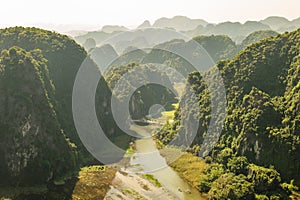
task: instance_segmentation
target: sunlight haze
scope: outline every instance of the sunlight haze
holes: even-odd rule
[[[148,20],[152,23],[157,19],[163,17],[172,17],[177,15],[181,15],[193,18],[203,19],[209,22],[214,23],[228,21],[237,21],[244,22],[248,20],[260,20],[270,16],[280,16],[285,17],[291,20],[299,17],[300,0],[267,0],[263,1],[257,0],[248,1],[232,0],[223,1],[219,0],[202,1],[198,0],[188,0],[184,1],[180,0],[162,0],[143,1],[139,0],[117,1],[118,0],[102,1],[89,0],[83,1],[63,1],[59,0],[45,1],[30,0],[26,1],[21,1],[11,0],[2,2],[2,9],[0,15],[0,26],[31,25],[36,25],[40,23],[47,24],[73,24],[90,25],[91,29],[95,25],[100,26],[110,24],[122,25],[132,27],[141,24],[144,20]]]

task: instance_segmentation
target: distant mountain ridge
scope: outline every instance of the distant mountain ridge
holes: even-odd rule
[[[248,21],[243,24],[242,24],[238,22],[225,22],[214,25],[215,24],[209,24],[205,27],[200,25],[195,29],[191,31],[183,32],[186,34],[193,37],[193,36],[202,35],[226,35],[233,39],[235,42],[240,43],[245,37],[251,33],[256,31],[267,30],[271,30],[271,28],[267,25],[254,21]]]
[[[112,33],[118,31],[125,31],[129,30],[129,29],[123,26],[111,25],[105,25],[107,26],[103,26],[101,30],[102,31],[108,33]]]
[[[299,18],[292,20],[291,21],[283,17],[273,16],[272,16],[260,21],[262,23],[268,25],[274,30],[279,32],[290,31],[295,30],[300,27],[300,18]]]
[[[186,31],[194,29],[198,26],[200,25],[205,26],[209,23],[204,20],[200,19],[191,19],[187,17],[183,16],[176,16],[172,18],[161,18],[155,21],[153,25],[153,27],[168,28],[173,28],[178,31]]]
[[[228,22],[222,22],[217,24],[211,23],[201,19],[191,19],[187,17],[183,16],[176,16],[172,18],[165,18],[165,17],[157,19],[152,25],[147,19],[140,25],[136,27],[139,29],[149,29],[153,28],[153,31],[149,34],[154,35],[156,34],[155,28],[168,29],[183,33],[185,35],[191,37],[195,37],[201,35],[209,36],[212,35],[226,35],[230,37],[233,41],[239,44],[249,35],[254,32],[259,31],[274,31],[280,33],[287,31],[293,31],[300,28],[300,18],[295,19],[291,21],[283,17],[272,16],[262,20],[258,21],[247,21],[244,23],[226,21]],[[80,44],[84,44],[87,40],[91,38],[95,40],[97,45],[102,44],[105,40],[110,38],[118,34],[123,33],[131,30],[123,26],[112,26],[104,26],[101,31],[94,31],[78,35],[78,31],[76,31],[76,36],[73,38]],[[137,34],[135,38],[123,39],[123,41],[119,41],[119,47],[114,46],[118,52],[122,51],[130,46],[135,46],[132,44],[128,44],[133,41],[137,41],[137,37],[141,37],[142,36]],[[155,42],[148,41],[142,46],[148,47],[152,47],[159,43]],[[139,42],[143,40],[142,38],[138,38]],[[172,38],[170,39],[182,39],[180,38]],[[157,30],[158,33],[162,30]]]

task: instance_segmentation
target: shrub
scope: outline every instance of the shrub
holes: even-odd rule
[[[269,200],[268,196],[260,194],[255,194],[255,199],[258,200]]]
[[[211,188],[208,194],[213,199],[217,199],[215,200],[222,199],[229,199],[233,200],[244,199],[254,199],[254,185],[246,180],[246,176],[242,175],[235,176],[233,173],[229,173],[221,176],[213,183],[212,182]]]
[[[233,155],[233,153],[232,149],[228,148],[223,149],[217,156],[217,160],[219,164],[220,163],[226,165],[228,163],[229,157],[230,159]]]
[[[272,191],[276,190],[277,187],[278,189],[279,184],[281,181],[280,174],[274,169],[265,168],[263,167],[251,164],[249,166],[249,170],[248,179],[250,179],[255,185],[255,190],[259,192]]]
[[[230,158],[227,164],[227,168],[232,172],[236,174],[242,174],[247,175],[249,168],[249,163],[246,157],[232,157],[234,158]]]

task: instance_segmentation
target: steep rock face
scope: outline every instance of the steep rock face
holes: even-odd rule
[[[1,159],[0,164],[1,184],[19,184],[23,185],[36,184],[40,184],[59,177],[68,171],[76,168],[76,160],[75,151],[72,147],[72,144],[68,141],[60,127],[51,101],[49,97],[53,95],[53,88],[49,89],[51,85],[45,59],[42,55],[40,50],[29,52],[19,48],[15,47],[2,51],[0,61],[0,89],[1,93],[0,102],[0,138],[1,136],[0,155]]]
[[[36,49],[42,50],[44,57],[48,60],[47,64],[49,71],[49,76],[52,81],[55,88],[54,96],[56,100],[53,105],[57,113],[57,116],[63,129],[65,130],[67,135],[73,140],[77,140],[78,139],[75,131],[71,109],[71,105],[72,91],[75,78],[77,72],[84,59],[86,58],[86,53],[83,48],[82,48],[72,40],[66,36],[40,29],[32,28],[15,27],[0,30],[0,50],[7,49],[13,46],[17,46],[29,51]]]
[[[75,143],[78,148],[79,152],[83,152],[82,159],[85,160],[90,160],[85,148],[82,144],[79,138],[73,121],[72,108],[72,94],[75,78],[80,67],[85,59],[88,59],[88,56],[84,49],[78,45],[75,41],[66,36],[40,29],[32,28],[15,27],[0,30],[0,50],[6,49],[15,46],[19,46],[27,51],[31,51],[35,49],[40,49],[47,62],[49,74],[49,79],[53,88],[53,92],[49,96],[52,102],[53,107],[56,113],[57,119],[62,129],[70,140]],[[104,107],[102,102],[108,102],[109,102],[111,93],[99,70],[99,75],[100,79],[97,93],[101,100],[101,103],[96,105],[97,110],[100,114],[111,107]],[[115,126],[111,116],[102,115],[98,122],[107,130]],[[102,48],[96,49],[95,52],[99,50],[100,51],[106,53],[104,56],[108,55],[118,56],[110,45],[107,45]],[[100,68],[103,63],[99,62],[95,59],[94,67],[97,68],[97,63]],[[111,136],[117,135],[119,132],[114,131]],[[46,84],[47,89],[49,89],[49,84]],[[111,123],[104,123],[108,121]],[[108,118],[112,120],[104,119]]]
[[[1,93],[0,102],[1,120],[0,124],[1,150],[0,156],[1,162],[1,179],[4,183],[10,181],[14,184],[32,185],[54,180],[62,177],[83,165],[91,163],[99,163],[89,154],[79,138],[73,121],[72,108],[72,92],[76,74],[83,61],[87,58],[87,54],[81,47],[68,37],[40,29],[16,27],[0,30],[0,49],[3,50],[0,68],[1,74],[0,83]],[[100,81],[96,93],[100,103],[96,104],[96,108],[99,115],[98,120],[104,130],[115,130],[109,132],[110,139],[123,133],[116,126],[112,117],[109,105],[111,93],[105,81],[99,72]],[[94,62],[90,61],[91,67],[98,68]],[[8,51],[12,46],[19,46]]]
[[[295,179],[299,182],[300,162],[299,155],[300,151],[299,128],[299,76],[300,30],[294,32],[267,39],[249,46],[237,55],[231,60],[223,61],[219,62],[214,70],[220,70],[226,90],[227,96],[227,114],[220,139],[211,154],[214,157],[218,155],[222,149],[230,147],[238,155],[246,156],[250,162],[268,167],[272,164],[278,170],[284,179]],[[210,96],[202,76],[198,73],[192,73],[188,78],[191,88],[187,87],[187,90],[193,90],[197,93],[199,101],[198,105],[193,104],[177,110],[177,117],[175,114],[175,123],[168,129],[163,130],[159,135],[165,138],[172,138],[170,134],[180,129],[179,122],[180,118],[190,114],[196,107],[200,107],[200,125],[193,145],[201,145],[205,136],[211,117],[211,109]],[[181,101],[186,101],[189,97],[185,95]],[[201,75],[208,76],[210,72]]]
[[[299,180],[300,161],[298,156],[300,148],[299,144],[299,133],[294,129],[299,125],[293,123],[299,120],[297,115],[291,115],[290,110],[294,113],[297,108],[298,100],[293,98],[299,94],[296,88],[299,82],[297,71],[299,66],[298,57],[300,50],[299,44],[300,34],[299,30],[294,32],[266,40],[252,45],[242,52],[232,61],[225,66],[219,65],[220,68],[224,70],[224,79],[227,86],[228,94],[228,115],[225,124],[224,131],[224,135],[221,139],[221,143],[234,147],[239,154],[248,156],[252,162],[265,166],[274,165],[279,171],[282,174],[283,178]],[[236,88],[233,92],[230,88]],[[231,142],[227,139],[232,137]],[[245,123],[247,127],[243,127]]]

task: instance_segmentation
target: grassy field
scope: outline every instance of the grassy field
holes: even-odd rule
[[[72,198],[73,200],[94,199],[103,199],[110,188],[110,185],[115,176],[116,172],[117,171],[113,169],[108,167],[98,166],[92,166],[88,167],[83,167],[79,173],[79,179],[76,184],[73,193]]]
[[[200,179],[203,175],[203,171],[210,166],[201,158],[193,155],[189,153],[183,153],[179,150],[177,149],[167,148],[164,150],[160,151],[161,155],[166,159],[169,165],[170,166],[184,179],[192,185],[193,187],[198,188]],[[177,154],[182,154],[179,158],[174,161],[174,156],[179,155]]]

